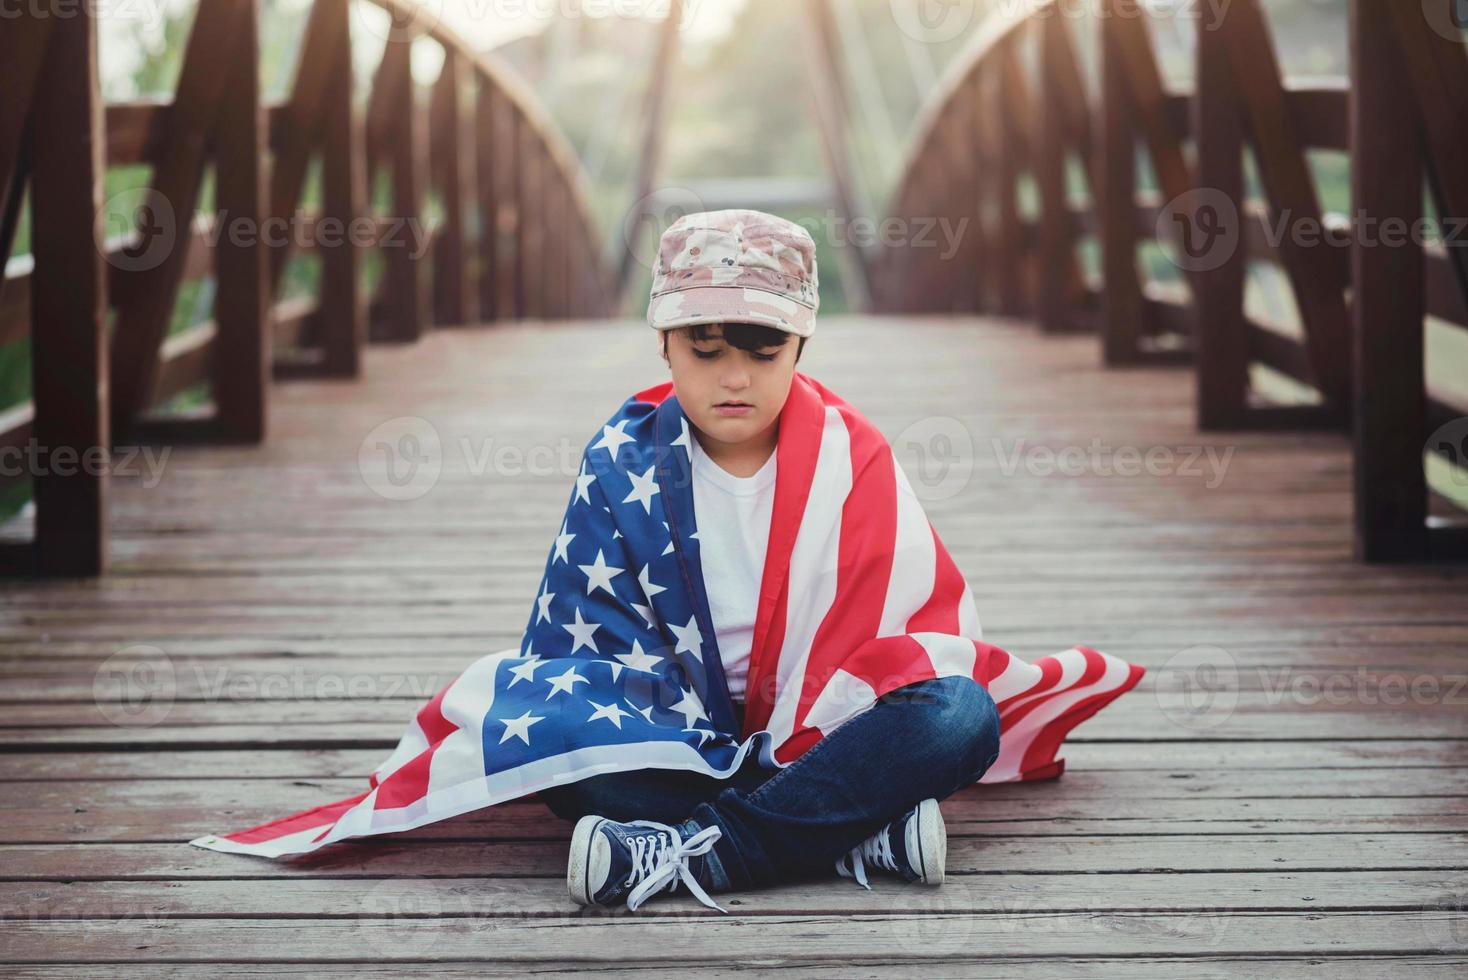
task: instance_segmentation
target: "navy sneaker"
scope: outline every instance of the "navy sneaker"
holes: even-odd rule
[[[842,877],[854,877],[861,886],[870,889],[865,872],[868,866],[895,872],[908,882],[917,881],[932,885],[942,884],[946,860],[946,831],[937,799],[930,798],[922,801],[911,810],[889,823],[871,837],[859,844],[836,862],[836,870]]]
[[[646,898],[659,891],[674,892],[681,881],[703,904],[728,913],[710,898],[704,887],[708,882],[706,854],[723,834],[719,826],[704,827],[685,841],[676,827],[650,820],[619,822],[595,815],[585,815],[574,826],[569,855],[567,877],[571,900],[581,905],[612,906],[624,900],[629,910],[635,911]]]

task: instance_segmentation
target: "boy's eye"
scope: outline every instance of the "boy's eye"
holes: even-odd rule
[[[706,360],[716,358],[723,352],[723,348],[718,348],[710,351],[706,351],[695,347],[692,350],[697,358]],[[764,354],[754,352],[750,352],[756,361],[769,362],[773,361],[778,358],[778,353]]]

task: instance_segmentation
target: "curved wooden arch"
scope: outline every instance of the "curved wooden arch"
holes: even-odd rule
[[[447,51],[452,51],[473,66],[474,71],[506,96],[544,144],[553,163],[557,166],[572,192],[579,220],[588,231],[595,228],[590,205],[590,195],[584,170],[574,149],[525,81],[493,53],[475,51],[460,37],[435,16],[430,24],[422,6],[405,0],[355,0],[380,7],[404,27],[436,42]]]
[[[1198,374],[1197,418],[1203,429],[1266,427],[1354,429],[1357,437],[1358,553],[1374,558],[1468,553],[1468,527],[1428,535],[1420,453],[1430,432],[1468,410],[1468,390],[1427,393],[1423,386],[1423,315],[1468,329],[1468,249],[1416,242],[1394,249],[1369,247],[1370,230],[1353,217],[1364,212],[1411,224],[1420,218],[1424,186],[1435,197],[1437,215],[1468,217],[1468,130],[1468,58],[1446,0],[1420,7],[1383,0],[1353,0],[1352,80],[1287,80],[1260,0],[1239,0],[1197,36],[1194,91],[1169,92],[1163,79],[1139,0],[1100,0],[1097,17],[1073,18],[1096,32],[1100,83],[1088,93],[1060,0],[1023,0],[982,24],[919,113],[886,214],[897,221],[968,220],[975,230],[950,259],[884,233],[874,296],[879,308],[894,311],[989,313],[1035,318],[1046,331],[1097,330],[1106,364],[1193,363]],[[1245,313],[1244,292],[1249,261],[1274,264],[1292,287],[1299,324],[1264,322]],[[1353,175],[1352,216],[1326,216],[1307,153],[1324,149],[1349,153]],[[1139,245],[1156,242],[1180,270],[1172,282],[1139,275]],[[1301,403],[1270,402],[1253,384],[1261,370],[1290,380],[1308,396]],[[1099,244],[1100,276],[1085,275],[1077,248],[1088,234]],[[1242,162],[1250,149],[1263,195],[1247,197]],[[1088,203],[1071,199],[1071,163],[1090,190]],[[1139,187],[1138,146],[1149,159],[1156,186]],[[1462,447],[1433,446],[1444,456],[1461,455]]]

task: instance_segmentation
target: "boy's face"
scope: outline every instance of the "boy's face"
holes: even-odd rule
[[[755,438],[776,422],[788,397],[794,374],[798,344],[793,336],[780,346],[747,351],[728,345],[722,338],[722,325],[712,325],[705,340],[691,341],[687,327],[668,331],[666,359],[671,371],[674,392],[691,423],[708,437],[733,446]],[[732,403],[742,403],[743,408],[736,408]]]

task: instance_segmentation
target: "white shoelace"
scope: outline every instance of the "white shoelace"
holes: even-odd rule
[[[870,886],[865,872],[866,862],[894,871],[900,870],[890,845],[888,825],[878,833],[859,844],[836,862],[836,870],[842,877],[854,877],[859,885],[870,890]],[[849,861],[850,870],[846,869]]]
[[[705,827],[685,841],[675,845],[671,842],[680,840],[680,832],[667,824],[645,820],[633,820],[630,825],[650,827],[666,832],[663,836],[642,834],[629,840],[633,867],[626,883],[638,882],[627,897],[627,908],[634,912],[647,897],[660,890],[674,891],[680,879],[702,903],[727,914],[728,910],[714,902],[691,872],[688,858],[709,852],[723,833],[718,826]]]

